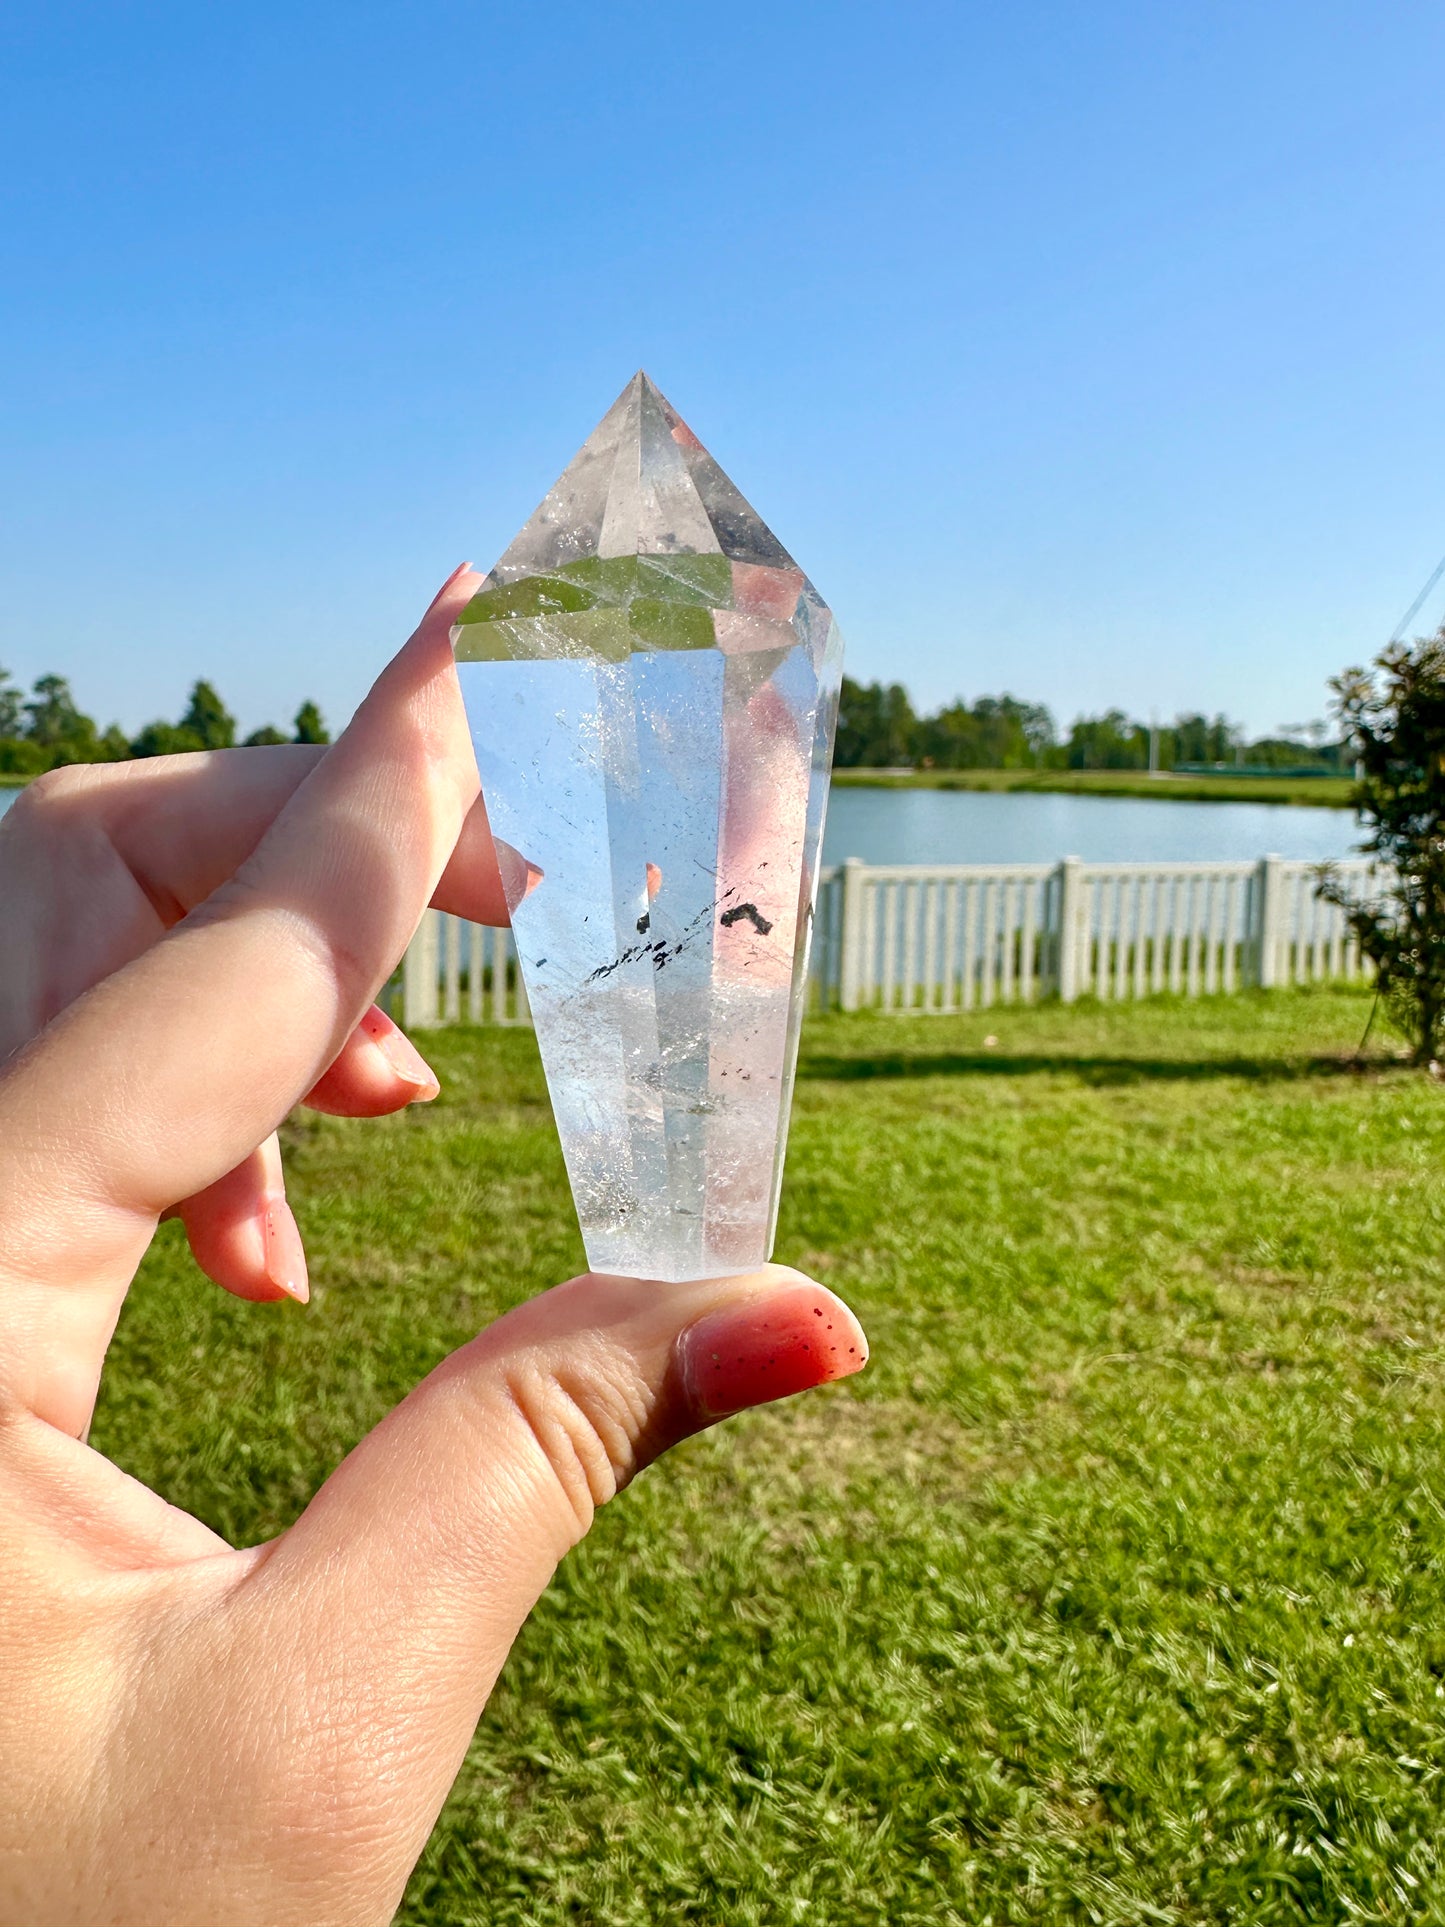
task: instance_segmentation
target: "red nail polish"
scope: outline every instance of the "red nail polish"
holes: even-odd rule
[[[868,1358],[866,1339],[853,1313],[823,1287],[801,1284],[752,1303],[729,1308],[706,1316],[682,1335],[681,1346],[684,1377],[696,1408],[705,1418],[717,1418],[824,1384],[861,1370]]]

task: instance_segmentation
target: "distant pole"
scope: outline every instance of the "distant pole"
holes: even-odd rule
[[[1389,642],[1393,645],[1402,639],[1406,630],[1414,620],[1437,584],[1445,574],[1445,556],[1440,561],[1411,605],[1392,632]]]
[[[1151,716],[1149,731],[1149,756],[1148,769],[1151,776],[1159,774],[1159,729],[1157,716]]]

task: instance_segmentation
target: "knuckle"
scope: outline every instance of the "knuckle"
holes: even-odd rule
[[[344,933],[303,909],[295,906],[280,910],[286,936],[298,952],[308,960],[325,983],[336,988],[341,1005],[352,1012],[353,1020],[369,1004],[378,985],[378,975],[374,962],[347,939]]]
[[[70,815],[75,801],[93,782],[84,766],[60,766],[36,777],[22,790],[9,813],[9,821],[15,833],[49,832]]]
[[[28,784],[21,800],[30,799],[38,803],[48,803],[71,796],[89,786],[92,780],[92,773],[88,766],[72,764],[54,768],[39,775]]]
[[[370,1000],[378,976],[374,963],[361,949],[351,943],[344,931],[329,924],[308,905],[276,894],[253,859],[191,914],[188,921],[192,929],[245,916],[265,916],[276,929],[279,942],[324,984],[335,990],[342,1005],[363,1009]]]
[[[506,1391],[512,1409],[528,1435],[540,1471],[567,1508],[578,1539],[588,1531],[597,1509],[624,1487],[639,1468],[639,1444],[648,1427],[653,1400],[635,1365],[616,1357],[560,1369],[538,1362],[518,1362],[506,1374]]]

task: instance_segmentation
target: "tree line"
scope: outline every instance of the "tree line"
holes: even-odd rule
[[[33,775],[64,764],[104,762],[237,746],[237,724],[212,683],[199,679],[192,687],[188,704],[177,722],[155,720],[130,739],[114,722],[104,730],[79,708],[66,678],[51,674],[38,677],[28,697],[5,670],[0,667],[0,774]],[[318,706],[309,700],[298,709],[290,734],[267,724],[243,739],[246,747],[292,742],[325,744],[331,740]]]
[[[1349,770],[1348,752],[1342,743],[1324,741],[1324,726],[1311,726],[1307,740],[1282,735],[1247,742],[1243,732],[1222,715],[1182,714],[1166,725],[1146,725],[1118,709],[1074,720],[1066,736],[1060,736],[1049,708],[1007,695],[950,703],[932,714],[918,715],[902,684],[859,683],[843,678],[834,761],[841,768],[1040,769],[1147,770],[1151,765],[1151,734],[1156,768],[1225,764],[1268,769],[1309,768]]]
[[[1164,726],[1146,725],[1118,709],[1076,719],[1062,738],[1047,707],[1006,695],[951,703],[930,714],[918,715],[904,686],[843,678],[835,754],[837,767],[1144,770],[1151,766],[1151,732],[1156,767],[1167,771],[1184,765],[1239,764],[1255,768],[1335,768],[1347,773],[1350,764],[1345,744],[1324,741],[1318,729],[1306,741],[1280,735],[1246,743],[1241,731],[1221,715],[1183,714]],[[0,774],[32,775],[65,763],[108,761],[236,746],[238,726],[212,683],[199,679],[192,687],[187,707],[177,721],[154,720],[129,739],[116,723],[103,730],[78,707],[66,678],[51,674],[38,677],[28,697],[0,667]],[[269,725],[250,733],[243,746],[331,740],[317,704],[309,700],[300,706],[289,734]]]

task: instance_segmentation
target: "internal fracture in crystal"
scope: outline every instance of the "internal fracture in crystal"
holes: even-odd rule
[[[836,622],[807,578],[647,377],[637,374],[482,585],[451,634],[492,831],[542,874],[540,883],[510,904],[514,937],[591,1268],[673,1281],[728,1274],[765,1263],[773,1246],[843,653]]]

